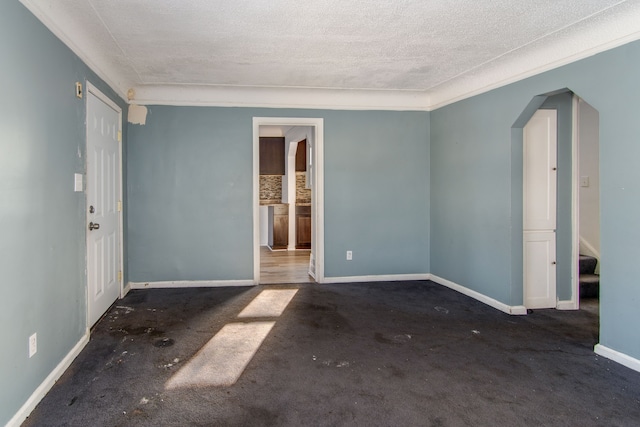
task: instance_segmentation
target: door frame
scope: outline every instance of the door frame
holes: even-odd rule
[[[579,247],[580,243],[579,228],[579,169],[580,137],[578,133],[578,118],[575,104],[581,99],[578,94],[567,88],[563,88],[558,90],[533,96],[516,119],[511,128],[511,160],[512,164],[511,209],[513,213],[512,222],[514,230],[521,230],[511,235],[512,251],[511,278],[512,282],[521,284],[519,290],[523,294],[515,294],[511,303],[522,304],[514,314],[527,314],[524,305],[523,260],[523,207],[524,195],[522,189],[523,172],[521,166],[523,162],[523,143],[524,127],[533,115],[544,103],[551,96],[562,93],[568,92],[572,93],[574,100],[572,111],[572,145],[571,149],[572,167],[571,185],[573,193],[571,203],[572,252],[571,256],[572,268],[572,296],[570,300],[558,301],[556,308],[560,310],[579,310]],[[564,167],[560,163],[558,167]]]
[[[562,304],[558,304],[557,308],[564,310],[578,310],[580,305],[579,266],[580,239],[579,226],[580,189],[579,178],[579,143],[579,97],[574,93],[572,93],[572,145],[571,149],[572,175],[571,179],[572,197],[571,203],[572,243],[572,252],[571,256],[572,270],[571,280],[572,284],[572,300]]]
[[[88,133],[88,98],[89,94],[93,95],[118,113],[118,166],[119,184],[117,188],[117,197],[120,204],[120,209],[118,215],[118,247],[119,259],[118,268],[121,274],[118,278],[119,286],[119,298],[123,298],[130,289],[123,286],[124,280],[124,267],[123,269],[124,255],[123,208],[122,198],[123,192],[123,161],[122,157],[123,153],[122,130],[122,108],[113,101],[88,80],[86,80],[85,113],[85,193],[84,219],[85,239],[85,261],[86,301],[87,301],[86,314],[87,328],[90,328],[89,321],[89,289],[88,258],[88,235],[86,226],[88,218],[88,199],[86,196],[87,189],[86,185],[88,173],[88,146],[89,142]]]
[[[316,218],[312,225],[312,253],[315,258],[315,282],[324,283],[324,155],[324,118],[318,118],[257,117],[253,117],[253,205],[253,252],[254,264],[253,281],[255,286],[260,283],[260,249],[259,182],[259,126],[304,126],[314,128],[314,143],[312,147],[312,218]]]

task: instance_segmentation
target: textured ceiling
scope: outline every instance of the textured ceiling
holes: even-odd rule
[[[171,87],[186,85],[201,87],[237,87],[331,89],[366,91],[407,91],[433,96],[441,102],[456,96],[455,92],[470,93],[616,41],[638,38],[640,27],[640,1],[612,0],[316,0],[309,2],[285,0],[23,0],[24,4],[105,78],[120,90]]]

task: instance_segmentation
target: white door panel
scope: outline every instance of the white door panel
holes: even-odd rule
[[[524,205],[524,230],[556,230],[556,200],[557,188],[556,184],[557,168],[557,115],[556,110],[538,110],[524,128],[524,147],[523,152],[524,194],[526,195]]]
[[[118,205],[120,184],[118,131],[120,126],[120,114],[89,91],[87,99],[87,268],[89,296],[88,306],[89,326],[93,325],[117,298],[120,294],[120,284],[118,278],[118,272],[120,264],[119,218]]]
[[[523,151],[523,237],[524,303],[527,308],[556,308],[556,246],[557,186],[557,110],[538,110],[524,128]]]
[[[556,307],[556,237],[554,232],[524,232],[524,292],[525,306],[532,309],[537,308],[551,308]]]

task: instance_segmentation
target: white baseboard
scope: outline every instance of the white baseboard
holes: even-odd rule
[[[437,276],[431,274],[431,280],[437,283],[475,299],[508,314],[515,315],[527,315],[527,308],[523,306],[510,306],[492,298],[463,286]]]
[[[578,310],[579,308],[577,302],[574,300],[568,300],[564,301],[557,301],[556,309],[561,310]]]
[[[122,291],[121,298],[123,298],[128,294],[131,289],[131,282],[127,282],[123,288]]]
[[[202,287],[221,287],[244,286],[254,286],[255,284],[253,280],[220,280],[218,281],[168,281],[146,282],[129,282],[128,286],[132,289],[141,289],[164,288],[179,288]]]
[[[393,281],[404,281],[425,280],[429,280],[431,276],[430,274],[399,274],[397,275],[379,275],[357,276],[333,277],[324,277],[323,283],[331,284],[332,283],[368,282]]]
[[[640,372],[640,360],[637,359],[612,349],[598,343],[594,348],[594,352],[599,355],[614,361],[623,365],[635,371]]]
[[[85,333],[78,342],[71,350],[37,388],[13,417],[9,421],[5,427],[16,427],[20,426],[38,404],[50,390],[79,354],[89,341],[89,330],[87,329]]]
[[[600,259],[600,254],[598,250],[588,241],[583,237],[581,235],[579,238],[579,245],[583,247],[581,248],[586,251],[585,255],[589,255],[594,257],[598,259],[598,263]]]

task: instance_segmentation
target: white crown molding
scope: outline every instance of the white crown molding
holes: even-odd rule
[[[589,57],[640,39],[640,32],[631,35],[575,54],[541,66],[524,71],[518,74],[506,77],[502,80],[496,81],[490,77],[478,78],[471,82],[441,90],[430,92],[430,97],[433,103],[429,105],[428,111],[432,111],[443,107],[490,91],[560,67]],[[482,84],[482,80],[486,81],[485,85]],[[525,63],[526,59],[520,62]]]
[[[421,91],[274,87],[199,85],[141,85],[134,82],[141,78],[131,69],[121,69],[103,54],[90,34],[85,34],[81,26],[66,15],[60,2],[53,0],[19,0],[22,4],[65,44],[92,70],[126,101],[128,88],[136,88],[136,97],[131,102],[141,105],[165,105],[288,108],[303,109],[430,111],[516,82],[622,45],[640,39],[640,4],[623,2],[572,25],[533,41],[529,44],[463,73],[437,86]],[[121,66],[128,61],[123,56]]]
[[[91,39],[69,20],[60,10],[60,4],[55,1],[40,2],[33,0],[19,0],[22,4],[93,71],[100,78],[112,88],[123,100],[128,99],[126,95],[128,88],[133,86],[121,76],[116,67],[99,54],[100,50],[97,46],[93,46]]]
[[[201,106],[253,107],[274,108],[297,108],[347,110],[369,110],[426,111],[429,104],[427,92],[415,91],[335,89],[312,88],[269,87],[199,85],[143,85],[135,88],[135,103],[141,105],[178,105]]]
[[[429,90],[430,100],[429,111],[434,110],[459,101],[481,94],[572,63],[640,39],[640,5],[625,3],[574,25],[561,31],[532,42],[530,45],[504,55],[492,61]],[[591,21],[595,21],[598,20],[591,27]]]

